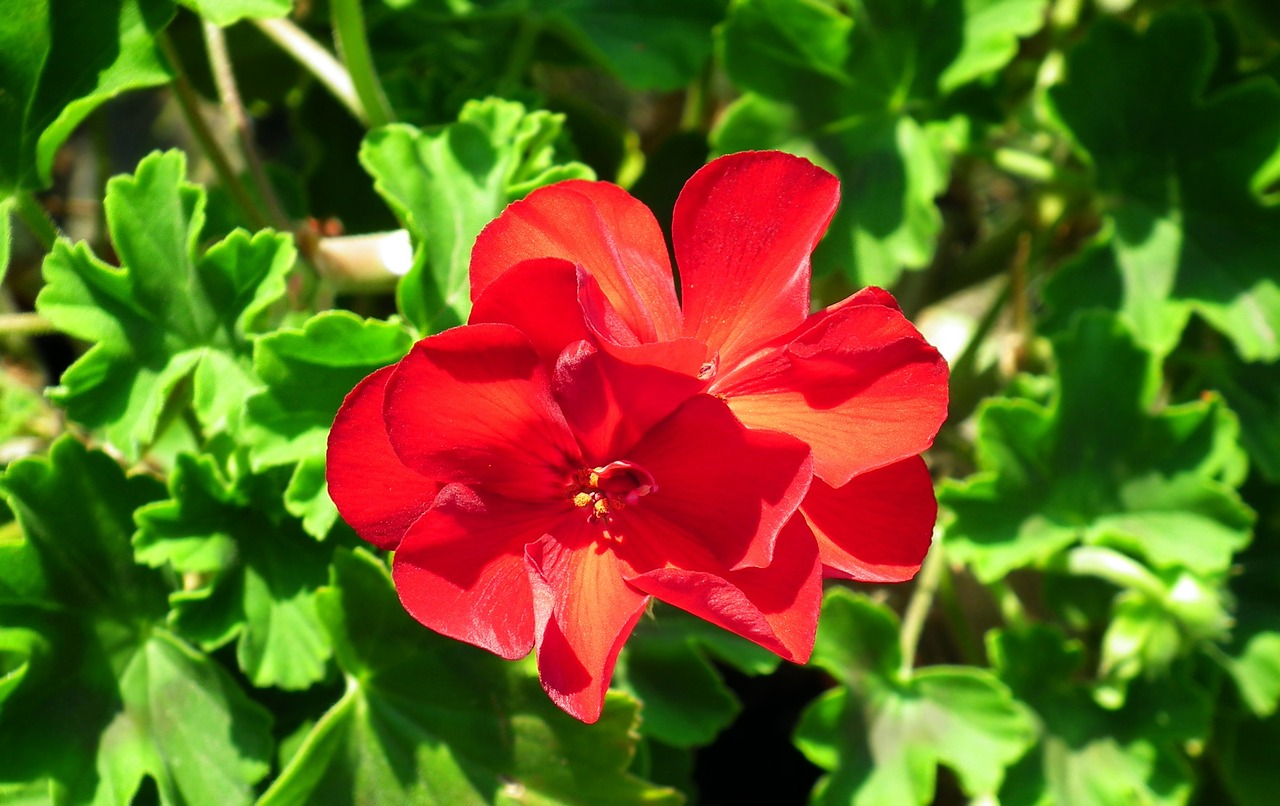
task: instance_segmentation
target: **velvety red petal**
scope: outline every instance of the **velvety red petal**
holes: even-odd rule
[[[653,428],[623,458],[645,469],[653,478],[657,488],[614,516],[611,531],[623,539],[619,550],[641,572],[669,566],[695,571],[770,565],[777,534],[792,515],[807,490],[811,477],[811,460],[807,446],[784,434],[746,429],[719,400],[702,394],[691,399]]]
[[[543,502],[563,493],[572,473],[583,466],[577,445],[551,393],[549,374],[528,339],[512,326],[500,324],[477,324],[455,328],[419,341],[398,366],[387,385],[384,415],[391,444],[405,465],[441,481],[485,485],[513,498]]]
[[[598,720],[619,652],[648,604],[649,597],[623,580],[624,567],[613,553],[593,542],[596,530],[584,520],[528,547],[528,558],[536,573],[531,575],[538,629],[537,645],[539,674],[544,690],[561,709],[588,724]]]
[[[330,496],[344,519],[363,539],[383,549],[394,550],[409,528],[430,506],[440,486],[435,481],[405,466],[392,448],[383,419],[384,393],[387,381],[395,369],[394,365],[376,371],[361,381],[347,396],[338,412],[328,438],[326,473]]]
[[[826,576],[852,579],[867,582],[899,582],[911,579],[918,571],[930,546],[937,513],[937,505],[931,478],[923,459],[917,456],[855,477],[843,487],[833,488],[816,478],[800,509],[815,533]]]
[[[566,345],[594,336],[584,321],[579,304],[579,270],[572,262],[556,258],[544,258],[524,261],[497,277],[475,301],[469,319],[469,324],[496,323],[509,324],[522,332],[547,364],[552,365]]]
[[[730,368],[756,347],[800,326],[809,312],[810,254],[827,228],[839,202],[839,184],[835,177],[804,159],[778,152],[747,152],[720,157],[697,172],[684,187],[674,209],[673,243],[681,280],[685,334],[702,340],[720,354],[721,367]]]
[[[584,342],[564,352],[557,365],[553,380],[554,395],[578,439],[589,466],[598,466],[617,459],[633,446],[648,429],[666,417],[690,397],[703,391],[707,384],[697,376],[706,358],[705,346],[691,338],[612,349],[628,357],[624,360]]]
[[[617,312],[640,341],[666,340],[680,336],[681,320],[666,245],[659,226],[649,209],[618,186],[607,183],[571,180],[535,190],[524,199],[511,205],[480,233],[473,249],[470,271],[473,299],[478,298],[497,277],[523,260],[552,257],[565,259],[583,267],[595,278]]]
[[[821,570],[815,538],[801,517],[796,516],[784,527],[778,537],[773,563],[765,568],[751,568],[715,573],[669,568],[656,569],[632,578],[631,583],[643,591],[752,641],[794,662],[805,663],[813,650],[822,595]]]
[[[493,494],[483,494],[461,485],[450,485],[441,492],[433,507],[412,526],[395,555],[393,572],[397,590],[406,610],[424,625],[444,635],[476,645],[508,659],[522,658],[533,648],[535,635],[534,609],[524,546],[541,538],[565,513],[564,508],[519,502]]]
[[[757,353],[751,360],[714,381],[710,390],[726,399],[736,415],[749,426],[783,431],[807,442],[813,450],[815,474],[833,486],[840,486],[856,475],[917,454],[929,447],[946,416],[948,397],[948,369],[945,361],[896,308],[872,301],[818,314],[785,345]]]

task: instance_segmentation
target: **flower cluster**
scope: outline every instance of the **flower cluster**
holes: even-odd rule
[[[836,178],[799,157],[756,151],[718,158],[689,179],[675,206],[672,239],[679,272],[679,296],[661,229],[649,210],[617,185],[573,180],[541,189],[509,207],[477,237],[471,264],[473,310],[468,324],[425,338],[401,361],[368,376],[348,396],[331,431],[328,459],[329,490],[343,516],[366,541],[394,552],[394,578],[405,608],[425,626],[514,660],[535,648],[544,689],[561,708],[585,722],[597,720],[619,650],[654,596],[800,663],[812,652],[824,576],[876,582],[906,581],[917,571],[929,546],[937,503],[920,453],[930,445],[947,411],[947,366],[883,290],[869,289],[810,315],[809,256],[838,206]]]

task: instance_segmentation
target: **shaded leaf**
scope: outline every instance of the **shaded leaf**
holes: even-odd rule
[[[1276,255],[1280,253],[1280,211],[1258,200],[1263,171],[1280,149],[1280,89],[1269,79],[1255,78],[1208,90],[1216,55],[1211,21],[1202,13],[1159,15],[1141,35],[1114,21],[1101,20],[1067,58],[1068,81],[1050,92],[1055,109],[1095,167],[1098,188],[1107,195],[1108,224],[1096,247],[1057,274],[1045,291],[1058,316],[1048,326],[1061,328],[1072,311],[1099,306],[1120,312],[1130,323],[1139,342],[1162,357],[1174,348],[1192,311],[1229,337],[1245,360],[1280,358],[1280,284],[1276,280]]]
[[[1204,740],[1210,711],[1208,695],[1183,674],[1153,682],[1135,681],[1122,709],[1111,712],[1097,705],[1081,673],[1084,651],[1080,643],[1068,640],[1054,627],[1040,626],[992,633],[988,649],[1001,679],[1038,715],[1042,730],[1040,746],[1010,771],[999,801],[1012,806],[1094,804],[1105,806],[1139,803],[1162,804],[1185,803],[1194,778],[1183,746]]]
[[[167,83],[172,76],[156,45],[155,37],[165,28],[173,14],[172,0],[0,0],[0,113],[0,198],[18,189],[40,189],[49,186],[54,155],[81,122],[104,101],[130,90]]]
[[[541,690],[528,663],[510,664],[472,647],[443,638],[416,624],[400,607],[386,568],[364,552],[337,554],[332,585],[321,593],[321,611],[348,681],[345,695],[320,721],[261,802],[271,805],[312,802],[319,794],[332,803],[374,802],[590,804],[679,803],[674,792],[650,785],[625,773],[635,749],[636,703],[627,696],[611,692],[600,722],[587,727],[556,709]]]
[[[139,528],[134,540],[139,560],[153,566],[171,565],[178,573],[199,575],[207,583],[173,595],[178,630],[208,648],[215,648],[236,636],[239,666],[255,685],[303,690],[323,677],[331,648],[316,608],[315,591],[325,580],[328,551],[303,533],[293,518],[270,518],[269,509],[253,496],[252,486],[261,482],[250,477],[238,485],[225,481],[211,457],[180,455],[170,481],[170,499],[141,508],[135,517]]]
[[[153,779],[162,804],[251,803],[254,783],[267,774],[270,753],[269,716],[249,700],[223,668],[181,642],[160,626],[167,612],[162,576],[133,562],[129,539],[134,508],[156,498],[160,486],[146,477],[127,478],[114,460],[65,436],[53,445],[49,459],[27,458],[11,465],[1,484],[41,565],[44,591],[24,602],[21,589],[11,586],[0,608],[0,660],[6,671],[0,678],[0,780],[19,782],[53,778],[69,802],[130,802],[145,778]]]
[[[953,91],[1003,67],[1016,52],[1018,38],[1033,33],[1043,24],[1043,0],[856,0],[846,12],[816,0],[745,0],[734,4],[722,31],[724,62],[731,79],[749,92],[730,107],[711,138],[718,153],[760,148],[781,148],[811,157],[834,170],[842,179],[842,203],[830,230],[814,256],[816,271],[842,270],[858,285],[892,285],[904,268],[918,268],[928,263],[942,220],[934,200],[946,187],[951,156],[964,142],[963,124],[932,120],[941,101]]]

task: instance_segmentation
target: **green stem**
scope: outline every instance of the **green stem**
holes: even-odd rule
[[[1066,570],[1077,576],[1085,575],[1098,577],[1121,587],[1140,592],[1153,601],[1163,603],[1166,593],[1164,585],[1148,568],[1137,561],[1115,550],[1099,546],[1081,546],[1070,551],[1067,556]]]
[[[212,22],[204,21],[203,27],[211,68],[224,113],[231,118],[251,177],[275,227],[286,232],[291,229],[290,221],[265,171],[255,143],[248,116],[239,92],[222,28]]]
[[[916,581],[916,585],[903,617],[900,633],[900,644],[902,660],[900,670],[902,677],[907,678],[915,667],[915,657],[925,621],[930,610],[944,570],[945,558],[935,534],[935,539]]]
[[[56,327],[47,319],[37,313],[9,313],[0,315],[0,336],[36,336],[52,334],[58,332]]]
[[[286,19],[254,19],[254,23],[262,33],[272,40],[310,72],[363,125],[368,125],[369,117],[356,91],[351,75],[329,50],[316,41],[297,25]]]
[[[982,645],[975,635],[957,594],[953,575],[950,568],[944,564],[938,589],[938,601],[965,663],[969,665],[984,665],[984,654]]]
[[[183,114],[193,134],[210,160],[217,174],[254,229],[261,229],[270,225],[231,165],[229,160],[217,141],[199,109],[199,100],[191,85],[180,59],[167,34],[162,33],[159,38],[162,49],[175,74],[172,86]]]
[[[379,81],[368,44],[364,21],[360,6],[360,0],[331,0],[330,11],[339,52],[352,80],[357,95],[364,108],[370,127],[382,126],[394,121],[395,117]]]
[[[49,216],[46,210],[34,197],[30,191],[22,191],[14,195],[15,205],[15,211],[46,251],[52,250],[54,244],[63,234]]]
[[[518,88],[521,80],[531,61],[535,45],[541,30],[539,23],[531,17],[524,17],[518,23],[514,42],[510,50],[500,79],[497,86],[500,93],[510,93]]]

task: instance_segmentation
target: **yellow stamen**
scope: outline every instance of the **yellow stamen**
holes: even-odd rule
[[[579,492],[573,496],[573,502],[576,507],[585,507],[592,503],[592,496],[586,492]]]

